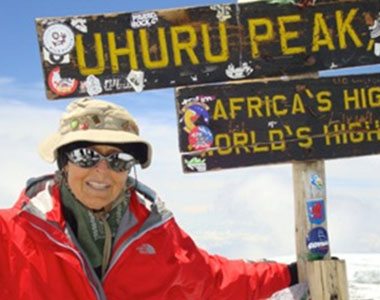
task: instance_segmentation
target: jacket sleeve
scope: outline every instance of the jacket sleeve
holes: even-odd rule
[[[3,299],[2,295],[6,292],[3,291],[7,288],[4,283],[6,282],[9,277],[10,272],[9,267],[9,260],[8,243],[9,238],[7,232],[7,227],[5,223],[5,221],[2,215],[2,210],[0,210],[0,286],[4,287],[0,290],[0,299]]]
[[[186,280],[193,279],[194,284],[200,292],[197,299],[209,299],[222,300],[245,299],[250,300],[267,298],[277,291],[289,286],[291,281],[290,274],[287,265],[274,262],[250,262],[242,260],[233,260],[217,255],[212,255],[205,251],[197,247],[193,241],[184,231],[177,227],[174,231],[175,236],[174,240],[176,244],[176,256],[177,262],[181,267],[181,274]]]

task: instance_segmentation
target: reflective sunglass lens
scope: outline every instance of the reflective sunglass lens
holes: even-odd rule
[[[91,149],[87,148],[80,148],[72,151],[67,154],[70,161],[79,166],[85,168],[89,168],[94,166],[100,161],[100,157],[98,153]]]
[[[102,159],[106,159],[107,162],[110,168],[117,172],[125,171],[129,169],[133,166],[134,162],[134,157],[127,153],[115,153],[108,156],[104,156],[100,154],[94,150],[90,148],[79,148],[67,153],[69,160],[73,163],[83,168],[89,168],[94,166]]]
[[[110,167],[116,171],[123,171],[127,170],[131,168],[134,162],[134,158],[130,154],[124,153],[117,153],[113,155],[111,155],[108,157],[107,158],[108,164],[109,162]]]

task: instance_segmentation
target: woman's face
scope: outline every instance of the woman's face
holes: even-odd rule
[[[107,160],[101,159],[95,166],[88,168],[82,168],[69,161],[64,168],[66,172],[67,176],[68,185],[76,198],[84,205],[89,208],[98,210],[103,208],[112,203],[120,194],[125,188],[126,182],[128,175],[128,171],[118,172],[112,170],[108,165]],[[95,145],[88,148],[93,149],[101,155],[106,156],[115,153],[122,152],[119,148],[107,145]]]

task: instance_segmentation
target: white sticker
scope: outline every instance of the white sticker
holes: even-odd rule
[[[376,56],[380,56],[380,43],[375,43],[374,49],[374,53]]]
[[[86,79],[85,83],[87,92],[90,96],[94,96],[99,94],[102,92],[102,88],[100,80],[95,76],[93,75],[89,75]]]
[[[59,65],[66,64],[70,63],[70,58],[69,54],[63,55],[55,55],[49,52],[44,48],[43,49],[43,58],[45,62],[46,60],[49,64],[54,65]]]
[[[129,82],[136,92],[140,92],[143,90],[144,86],[144,73],[143,71],[131,70],[127,77],[127,81]]]
[[[119,91],[128,90],[132,89],[132,88],[131,84],[127,81],[125,77],[121,77],[119,78],[115,78],[105,79],[104,82],[103,86],[104,90],[108,92],[115,91]]]
[[[273,128],[277,125],[278,122],[276,121],[269,121],[268,123],[268,127]]]
[[[87,33],[88,31],[86,23],[87,23],[87,20],[83,18],[73,18],[70,23],[72,27],[73,27],[79,31],[81,31],[83,33]]]
[[[46,49],[48,51],[54,55],[61,56],[66,54],[70,52],[74,47],[75,42],[74,41],[74,34],[72,30],[66,25],[62,24],[54,24],[47,27],[43,34],[43,45]]]
[[[158,21],[158,17],[156,13],[154,12],[148,12],[146,13],[133,13],[131,16],[131,27],[134,28],[149,27],[157,23]]]
[[[226,21],[226,20],[231,18],[231,12],[232,8],[228,5],[219,4],[217,5],[212,5],[211,4],[210,9],[215,11],[217,12],[216,16],[219,21],[222,22]]]
[[[228,77],[232,79],[241,79],[246,77],[250,75],[254,70],[247,62],[245,62],[239,67],[235,67],[232,63],[228,65],[228,66],[225,72]]]
[[[380,19],[378,15],[377,19],[374,19],[372,20],[373,24],[369,26],[370,33],[370,37],[373,39],[374,39],[380,36],[380,23],[379,21]]]

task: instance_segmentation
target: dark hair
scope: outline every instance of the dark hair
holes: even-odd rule
[[[143,143],[128,143],[124,144],[112,143],[98,143],[82,141],[83,142],[76,142],[65,145],[57,149],[57,163],[60,170],[64,168],[64,167],[68,162],[68,158],[66,154],[67,153],[76,149],[80,148],[84,148],[96,145],[108,145],[116,147],[120,149],[124,152],[131,154],[140,164],[145,162],[148,154],[148,147]]]

